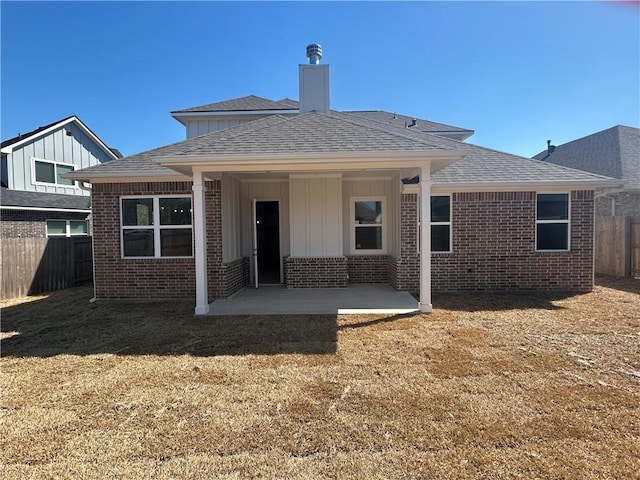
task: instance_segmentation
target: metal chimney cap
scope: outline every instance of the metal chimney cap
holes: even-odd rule
[[[306,47],[306,56],[309,60],[309,64],[319,64],[322,57],[322,46],[319,44],[311,44]]]

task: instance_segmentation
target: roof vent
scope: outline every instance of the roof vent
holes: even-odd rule
[[[322,46],[319,44],[311,44],[306,47],[306,55],[309,60],[309,64],[315,65],[320,64],[320,60],[322,57]]]
[[[557,147],[551,144],[551,140],[547,140],[547,156],[549,156],[553,153],[556,148]]]

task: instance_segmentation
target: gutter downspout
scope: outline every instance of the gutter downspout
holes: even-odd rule
[[[94,289],[94,296],[89,301],[90,303],[94,303],[98,301],[95,289],[96,288],[95,283],[95,275],[96,271],[95,266],[95,243],[93,240],[93,235],[91,235],[92,241],[92,273]],[[91,187],[87,186],[84,181],[78,181],[77,184],[80,189],[87,192],[92,193]],[[92,207],[91,210],[91,234],[93,231],[93,218]]]

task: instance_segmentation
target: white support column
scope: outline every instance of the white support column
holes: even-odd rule
[[[430,196],[431,188],[430,169],[430,165],[421,167],[420,180],[420,265],[420,292],[419,311],[425,313],[432,313],[431,292],[431,219]]]
[[[203,315],[209,313],[207,274],[207,268],[206,247],[207,243],[205,221],[205,204],[204,185],[202,171],[194,169],[193,176],[193,208],[194,228],[195,258],[196,280],[196,300],[195,315]]]

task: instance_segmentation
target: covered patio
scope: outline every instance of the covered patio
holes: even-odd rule
[[[378,284],[352,284],[345,288],[287,288],[282,285],[262,286],[260,288],[246,287],[227,299],[218,299],[209,305],[208,315],[216,316],[241,315],[344,314],[398,314],[417,313],[419,309],[417,300],[407,292],[397,291],[388,285]]]

